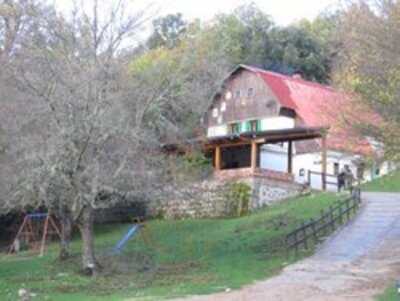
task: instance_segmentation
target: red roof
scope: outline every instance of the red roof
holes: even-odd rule
[[[268,71],[253,67],[243,65],[240,67],[255,73],[262,78],[278,99],[283,107],[294,110],[304,125],[312,127],[330,127],[327,143],[330,150],[338,150],[367,155],[372,153],[372,148],[369,142],[364,137],[360,136],[348,122],[350,119],[352,124],[359,122],[380,122],[380,117],[365,108],[363,108],[348,95],[337,91],[333,88],[316,83]]]

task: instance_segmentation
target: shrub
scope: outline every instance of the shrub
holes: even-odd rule
[[[249,210],[250,201],[251,193],[251,188],[248,184],[240,182],[236,182],[238,183],[233,183],[228,185],[227,194],[226,193],[227,203],[227,210],[231,216],[236,216],[240,217],[248,214]]]

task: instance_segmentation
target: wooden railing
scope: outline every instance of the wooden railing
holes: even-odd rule
[[[321,172],[317,172],[309,170],[308,169],[307,181],[312,188],[312,176],[319,176],[321,180],[321,185],[323,185],[324,179],[325,177],[326,181],[326,185],[328,185],[338,187],[337,176],[337,175],[326,173],[324,178],[324,174]],[[335,181],[330,181],[330,179],[332,179]]]
[[[352,195],[343,200],[338,201],[336,205],[332,206],[326,211],[321,211],[320,217],[312,219],[307,222],[303,222],[300,226],[286,236],[286,248],[289,254],[290,251],[294,250],[296,254],[302,249],[308,249],[313,244],[317,244],[324,237],[335,231],[337,227],[349,221],[355,214],[360,207],[361,199],[361,190],[358,188],[354,188],[351,192]]]

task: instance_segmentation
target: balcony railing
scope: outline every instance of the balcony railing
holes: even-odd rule
[[[226,181],[227,180],[237,180],[254,177],[262,178],[281,181],[286,182],[294,182],[294,177],[292,174],[265,169],[259,168],[253,169],[249,167],[248,168],[228,169],[217,171],[215,171],[215,179]]]

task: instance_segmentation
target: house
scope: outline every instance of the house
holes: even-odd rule
[[[362,180],[370,180],[387,172],[392,168],[388,162],[380,162],[381,147],[370,138],[361,136],[346,122],[380,122],[379,117],[365,109],[357,106],[349,96],[323,85],[307,81],[296,75],[292,77],[240,64],[225,80],[220,90],[216,94],[210,107],[205,115],[204,122],[207,129],[207,149],[214,153],[214,164],[217,176],[238,176],[250,167],[254,173],[257,169],[260,174],[281,178],[302,184],[309,184],[313,189],[337,190],[337,175],[346,165]],[[369,158],[373,158],[374,163],[367,169]]]

